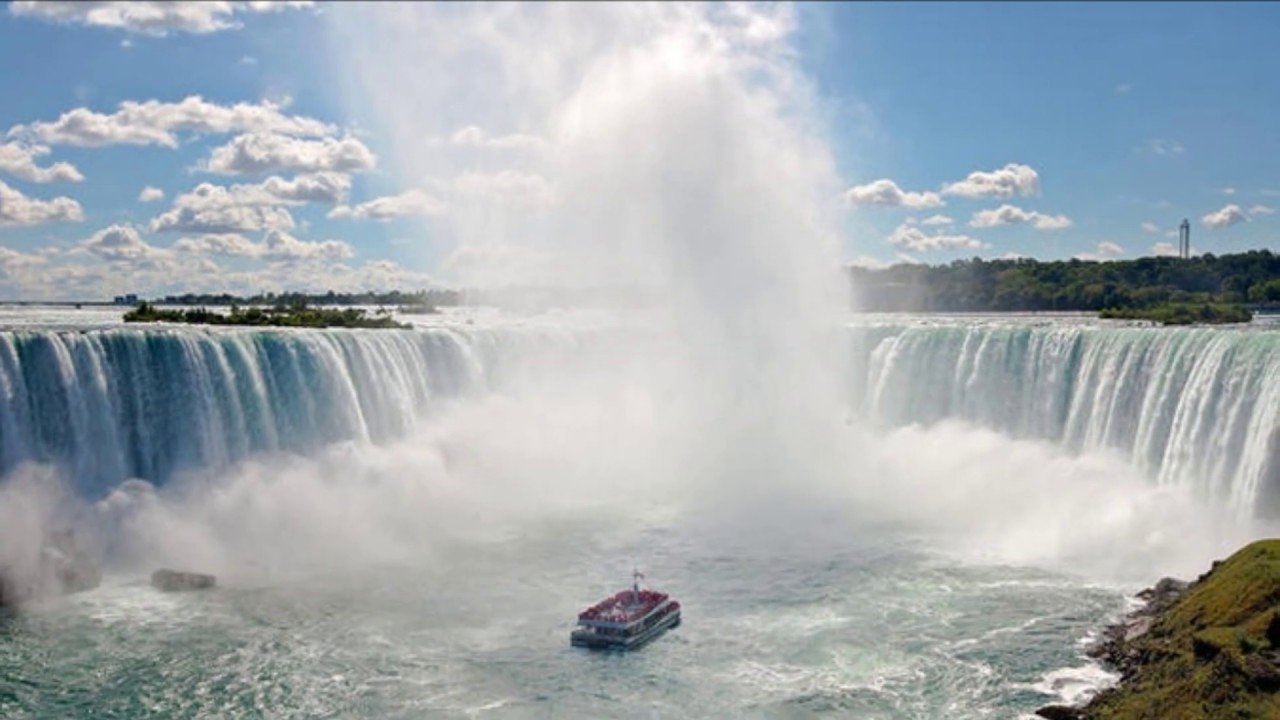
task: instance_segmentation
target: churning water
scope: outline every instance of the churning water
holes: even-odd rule
[[[1251,533],[1275,479],[1275,330],[1160,330],[1071,319],[1040,320],[857,318],[838,329],[849,350],[847,416],[830,418],[835,446],[813,444],[820,461],[759,456],[739,446],[733,418],[669,410],[690,400],[660,330],[643,319],[564,314],[520,317],[465,312],[421,319],[417,330],[357,332],[125,327],[90,322],[43,327],[20,312],[0,338],[0,460],[7,474],[0,502],[41,515],[47,525],[75,522],[99,542],[109,571],[103,587],[0,620],[0,716],[8,717],[1015,717],[1106,680],[1081,658],[1080,644],[1139,584],[1167,572],[1191,573]],[[623,584],[634,564],[685,604],[685,625],[641,652],[623,656],[570,651],[566,637],[576,611]],[[220,573],[218,590],[190,595],[159,595],[144,580],[161,563]]]

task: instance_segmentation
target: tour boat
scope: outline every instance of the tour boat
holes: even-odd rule
[[[638,648],[670,629],[678,626],[681,621],[681,604],[665,593],[640,589],[639,580],[644,576],[637,571],[633,575],[633,586],[604,599],[578,614],[578,627],[571,632],[571,646],[601,649],[628,650]]]

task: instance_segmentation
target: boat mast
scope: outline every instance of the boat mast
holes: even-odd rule
[[[644,578],[643,574],[639,572],[638,568],[633,568],[633,604],[638,605],[639,603],[639,587],[638,583],[640,579]]]

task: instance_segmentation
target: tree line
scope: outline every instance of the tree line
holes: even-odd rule
[[[396,306],[418,308],[432,308],[462,304],[462,292],[450,289],[431,289],[411,292],[394,291],[382,292],[338,293],[331,290],[325,293],[276,292],[265,292],[250,296],[238,296],[227,293],[205,294],[190,293],[166,296],[157,302],[164,305],[208,306],[229,306],[236,305],[293,308],[313,306]]]
[[[1079,260],[1042,261],[1026,258],[990,260],[975,258],[939,265],[901,264],[879,269],[849,267],[855,308],[870,311],[1100,311],[1106,309],[1147,308],[1177,303],[1280,304],[1280,256],[1266,249],[1222,255],[1205,254],[1187,259],[1172,257],[1152,257],[1104,262]]]

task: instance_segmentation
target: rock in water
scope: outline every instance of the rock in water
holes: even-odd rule
[[[1083,717],[1083,711],[1077,708],[1059,705],[1052,705],[1041,708],[1035,712],[1037,716],[1049,720],[1081,720]]]
[[[213,588],[216,584],[216,579],[213,575],[179,571],[168,569],[161,569],[154,572],[151,577],[151,585],[160,590],[166,592],[197,590]]]
[[[64,530],[50,534],[36,554],[0,568],[0,608],[13,609],[25,604],[60,595],[81,592],[97,587],[101,581],[101,571],[94,557],[78,544],[73,530]]]

